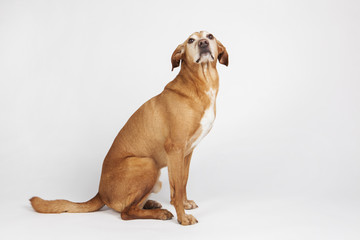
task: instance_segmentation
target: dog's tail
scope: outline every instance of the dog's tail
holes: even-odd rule
[[[44,200],[38,197],[32,197],[30,200],[32,206],[36,212],[43,213],[61,213],[65,212],[74,213],[80,213],[97,211],[98,210],[104,206],[104,204],[100,197],[99,192],[97,195],[90,200],[86,202],[81,203],[77,203],[66,200]]]

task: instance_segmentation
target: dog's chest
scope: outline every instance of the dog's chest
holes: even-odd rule
[[[207,93],[208,98],[209,96],[210,103],[209,107],[206,109],[200,121],[200,126],[199,128],[191,138],[190,140],[191,144],[191,149],[192,149],[197,146],[202,139],[208,134],[212,127],[215,119],[215,109],[216,91],[212,89],[210,89]]]

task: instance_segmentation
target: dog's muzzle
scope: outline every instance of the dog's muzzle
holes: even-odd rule
[[[214,58],[209,48],[209,44],[208,40],[204,39],[203,39],[199,41],[198,44],[200,50],[200,54],[199,59],[196,60],[197,63],[199,63],[202,56],[203,55],[207,54],[208,53],[209,53],[213,61],[214,59]]]

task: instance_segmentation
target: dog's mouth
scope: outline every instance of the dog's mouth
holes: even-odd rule
[[[196,63],[199,63],[203,55],[205,55],[209,54],[213,61],[214,59],[214,57],[211,52],[208,48],[204,49],[201,49],[199,57],[196,61]]]

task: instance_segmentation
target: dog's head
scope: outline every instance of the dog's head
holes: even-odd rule
[[[180,65],[180,61],[184,61],[190,64],[199,64],[203,63],[208,62],[216,63],[217,58],[221,64],[228,66],[228,54],[225,47],[215,38],[212,34],[205,31],[197,32],[190,35],[186,41],[178,46],[173,53],[171,58],[172,66],[172,70]]]

